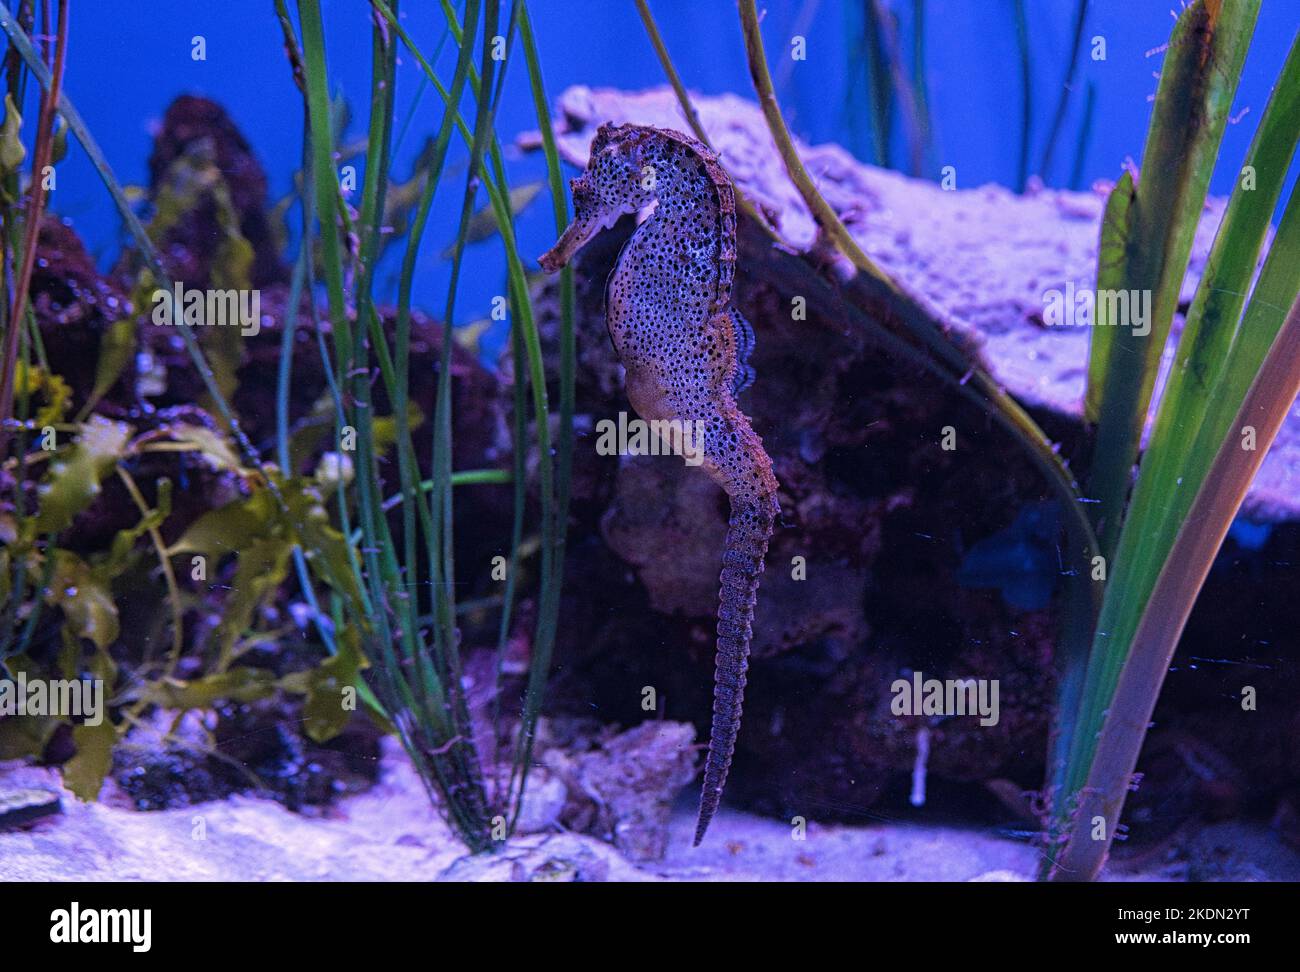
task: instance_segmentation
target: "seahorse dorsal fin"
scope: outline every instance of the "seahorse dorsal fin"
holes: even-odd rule
[[[752,326],[738,310],[731,308],[729,314],[735,340],[736,354],[736,370],[733,382],[733,393],[738,395],[754,383],[756,372],[748,362],[755,345],[755,336]]]

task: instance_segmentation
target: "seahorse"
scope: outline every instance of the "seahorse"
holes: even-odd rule
[[[729,494],[730,514],[721,568],[712,722],[694,843],[698,847],[718,808],[734,752],[741,718],[757,590],[769,542],[780,510],[771,460],[736,398],[755,378],[748,361],[754,342],[752,327],[731,303],[736,255],[736,214],[734,188],[712,151],[701,142],[675,131],[646,126],[606,124],[596,132],[586,172],[571,181],[575,215],[557,242],[539,261],[545,272],[557,272],[593,237],[628,213],[648,213],[623,250],[606,285],[606,325],[626,375],[626,393],[635,411],[655,429],[665,420],[702,432],[700,466]]]

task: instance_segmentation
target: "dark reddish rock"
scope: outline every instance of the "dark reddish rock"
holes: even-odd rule
[[[247,792],[269,797],[296,811],[326,806],[342,796],[369,788],[379,777],[381,733],[363,716],[352,720],[339,736],[321,745],[298,733],[297,705],[271,698],[255,704],[219,704],[211,720],[215,727],[209,732],[199,727],[200,712],[184,715],[176,732],[164,739],[148,727],[132,734],[114,752],[113,778],[134,809],[152,811],[222,799],[233,793]],[[165,725],[170,714],[157,713],[153,721]]]
[[[268,213],[266,174],[246,139],[222,106],[206,98],[184,94],[171,103],[165,113],[149,162],[151,198],[155,197],[174,162],[196,151],[215,165],[229,194],[231,204],[238,217],[240,231],[255,253],[250,283],[254,287],[262,287],[288,279]],[[210,195],[158,244],[169,270],[189,287],[208,287],[217,246],[224,235],[216,223],[216,205]]]
[[[109,325],[130,315],[129,299],[115,281],[100,274],[80,239],[68,223],[47,213],[41,224],[30,290],[31,307],[37,322],[50,366],[73,390],[73,411],[83,404],[93,388],[98,362],[96,350]],[[109,401],[120,403],[123,397],[114,397],[130,386],[129,376],[119,380],[110,392]],[[117,409],[105,409],[106,414],[115,414]]]

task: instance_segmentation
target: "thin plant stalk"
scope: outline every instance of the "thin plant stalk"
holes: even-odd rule
[[[913,90],[913,84],[905,72],[895,18],[886,10],[879,7],[883,0],[871,0],[873,8],[879,9],[878,19],[881,47],[885,53],[891,86],[904,124],[909,156],[909,171],[912,176],[919,177],[923,166],[926,143],[925,126],[921,118],[918,92]]]
[[[1033,86],[1031,48],[1025,4],[1025,0],[1012,0],[1020,71],[1021,93],[1021,113],[1020,134],[1016,181],[1016,191],[1023,194],[1028,180],[1033,113]]]
[[[887,15],[876,0],[863,0],[863,18],[862,55],[866,68],[872,137],[876,164],[885,168],[891,168],[892,126],[895,93],[890,65],[891,52],[885,42],[884,20]]]
[[[1083,41],[1089,6],[1089,0],[1076,0],[1076,6],[1070,56],[1061,83],[1061,87],[1038,169],[1040,175],[1045,179],[1049,178],[1056,145],[1063,126],[1073,88]]]
[[[19,338],[25,319],[31,279],[34,270],[38,238],[46,201],[45,174],[53,154],[54,122],[61,91],[68,41],[68,16],[71,0],[59,0],[55,44],[49,86],[42,86],[21,263],[13,288],[13,305],[9,315],[3,358],[0,362],[0,458],[7,453]],[[51,27],[47,18],[46,29]]]
[[[1069,190],[1078,191],[1082,185],[1088,150],[1090,146],[1095,107],[1096,93],[1095,84],[1090,80],[1086,86],[1082,119],[1076,140],[1074,159],[1068,184]]]
[[[925,0],[912,0],[912,45],[911,84],[915,99],[915,107],[918,130],[923,152],[922,164],[924,165],[924,152],[929,149],[933,138],[926,69],[926,15]],[[918,171],[916,175],[923,174]]]
[[[572,267],[566,267],[560,274],[559,388],[560,392],[559,426],[556,443],[554,512],[550,535],[553,551],[551,558],[551,576],[543,588],[545,595],[539,613],[538,629],[541,635],[534,644],[520,732],[524,745],[522,764],[525,773],[531,756],[545,679],[549,673],[562,591],[574,445],[575,381],[576,366],[575,285]],[[541,131],[557,235],[568,223],[567,203],[560,161],[546,96],[540,60],[526,3],[520,3],[520,35],[528,69],[535,111]],[[516,800],[516,817],[522,806],[524,780],[521,779]]]

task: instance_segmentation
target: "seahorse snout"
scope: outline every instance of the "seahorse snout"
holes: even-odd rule
[[[605,212],[595,211],[579,212],[563,233],[555,245],[538,259],[543,270],[550,274],[556,272],[569,263],[576,254],[593,237],[601,231],[613,225],[621,215],[621,211],[611,210]]]

